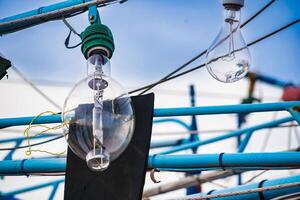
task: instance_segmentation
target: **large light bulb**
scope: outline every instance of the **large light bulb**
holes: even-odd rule
[[[110,162],[117,158],[126,148],[132,136],[134,129],[134,114],[130,98],[121,85],[109,76],[110,68],[109,59],[102,55],[98,54],[88,57],[88,63],[89,75],[85,78],[76,84],[70,92],[64,104],[62,116],[64,131],[68,145],[73,152],[82,159],[86,161],[89,168],[95,171],[100,171],[104,170],[108,167]]]
[[[219,33],[214,41],[207,51],[206,59],[206,66],[210,74],[216,79],[222,82],[228,83],[237,81],[244,77],[247,73],[250,65],[250,53],[246,43],[241,33],[240,26],[240,19],[241,13],[240,9],[232,9],[224,8],[224,15],[223,24]]]

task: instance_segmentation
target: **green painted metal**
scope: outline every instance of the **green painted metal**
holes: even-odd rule
[[[81,50],[86,59],[90,56],[90,51],[93,49],[100,49],[101,53],[102,53],[109,58],[111,58],[115,49],[113,37],[111,30],[106,26],[102,24],[98,23],[94,23],[94,24],[89,25],[81,34],[82,43]]]

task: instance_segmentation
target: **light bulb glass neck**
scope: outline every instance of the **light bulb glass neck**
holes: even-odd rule
[[[88,58],[87,61],[87,74],[89,75],[94,73],[95,72],[100,72],[108,76],[110,76],[111,67],[109,58],[108,58],[102,54],[94,54]]]
[[[224,21],[223,25],[234,25],[232,26],[236,27],[240,26],[241,14],[241,10],[236,10],[224,9],[223,17]]]

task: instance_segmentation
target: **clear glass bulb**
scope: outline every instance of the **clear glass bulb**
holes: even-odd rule
[[[110,162],[117,158],[126,148],[130,141],[134,130],[134,114],[130,97],[120,84],[104,73],[104,68],[110,68],[109,59],[101,55],[93,55],[88,60],[88,67],[95,69],[89,75],[74,86],[67,98],[64,105],[62,115],[64,131],[70,149],[78,156],[87,162],[88,167],[94,171],[100,171],[104,170],[108,167]]]
[[[240,26],[240,17],[241,15],[240,10],[236,10],[224,9],[224,19],[223,24],[219,33],[214,41],[207,51],[206,60],[206,66],[210,74],[216,79],[222,82],[228,83],[237,81],[244,77],[248,72],[251,60],[250,53],[246,43],[241,33]]]

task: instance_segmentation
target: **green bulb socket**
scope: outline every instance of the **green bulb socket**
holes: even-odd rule
[[[109,58],[111,58],[115,49],[114,44],[113,36],[111,31],[108,27],[104,25],[99,23],[95,23],[88,26],[81,34],[82,45],[81,46],[81,50],[83,54],[86,59],[92,55],[94,53],[99,52]]]

